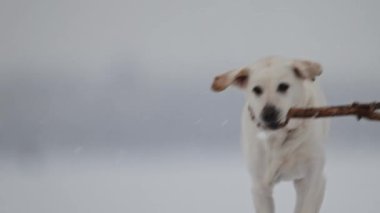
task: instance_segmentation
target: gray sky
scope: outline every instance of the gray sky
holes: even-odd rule
[[[379,1],[290,1],[206,0],[180,1],[158,0],[100,1],[2,0],[0,10],[0,119],[0,149],[8,155],[30,153],[38,155],[49,149],[72,150],[82,146],[84,150],[113,149],[133,150],[138,147],[150,152],[156,148],[180,150],[209,148],[214,149],[236,150],[239,136],[240,114],[243,98],[239,91],[232,89],[222,94],[213,94],[209,89],[213,77],[220,72],[247,64],[267,55],[278,55],[307,58],[319,61],[325,68],[320,80],[331,104],[345,104],[354,101],[367,101],[380,100],[378,93],[380,89],[380,48]],[[375,138],[379,138],[379,123],[357,122],[351,118],[334,120],[332,136],[343,140],[342,145],[360,143],[376,144]]]

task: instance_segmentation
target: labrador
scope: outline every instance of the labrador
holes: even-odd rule
[[[296,193],[295,213],[318,213],[323,200],[326,181],[324,175],[325,154],[324,147],[324,141],[328,133],[329,123],[327,119],[291,119],[284,128],[280,124],[285,121],[288,110],[292,107],[316,107],[325,105],[325,99],[315,78],[322,74],[321,65],[316,62],[300,59],[291,59],[280,57],[266,57],[251,65],[227,72],[215,77],[211,89],[219,93],[231,85],[238,87],[245,93],[246,100],[242,114],[242,142],[243,150],[252,181],[252,192],[254,205],[257,213],[275,213],[274,202],[272,194],[274,185],[281,181],[293,181]]]

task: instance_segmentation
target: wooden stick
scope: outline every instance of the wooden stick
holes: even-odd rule
[[[375,111],[380,109],[380,102],[368,103],[364,104],[356,103],[356,102],[350,105],[345,105],[328,107],[306,108],[291,108],[287,115],[287,120],[280,126],[285,126],[291,118],[314,118],[329,117],[342,116],[355,115],[358,119],[365,118],[371,120],[375,120],[380,121],[380,112]]]

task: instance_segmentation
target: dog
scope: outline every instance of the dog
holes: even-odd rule
[[[246,100],[242,114],[242,130],[241,135],[243,151],[252,180],[252,194],[256,213],[275,213],[274,202],[272,194],[274,185],[281,181],[293,181],[296,195],[295,213],[318,213],[323,201],[326,182],[324,172],[325,157],[324,142],[328,133],[329,125],[328,119],[291,119],[284,127],[280,124],[285,122],[287,113],[291,107],[315,107],[327,105],[316,79],[322,72],[321,65],[316,62],[300,59],[291,59],[280,57],[268,57],[260,60],[251,65],[242,68],[229,71],[220,75],[216,76],[212,84],[212,90],[219,92],[232,85],[241,89],[245,94]]]

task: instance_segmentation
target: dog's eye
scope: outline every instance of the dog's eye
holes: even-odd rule
[[[277,91],[283,93],[285,93],[289,88],[289,84],[285,83],[280,83],[278,86]]]
[[[258,95],[258,96],[262,94],[263,92],[262,88],[258,86],[255,86],[252,91],[257,95]]]

